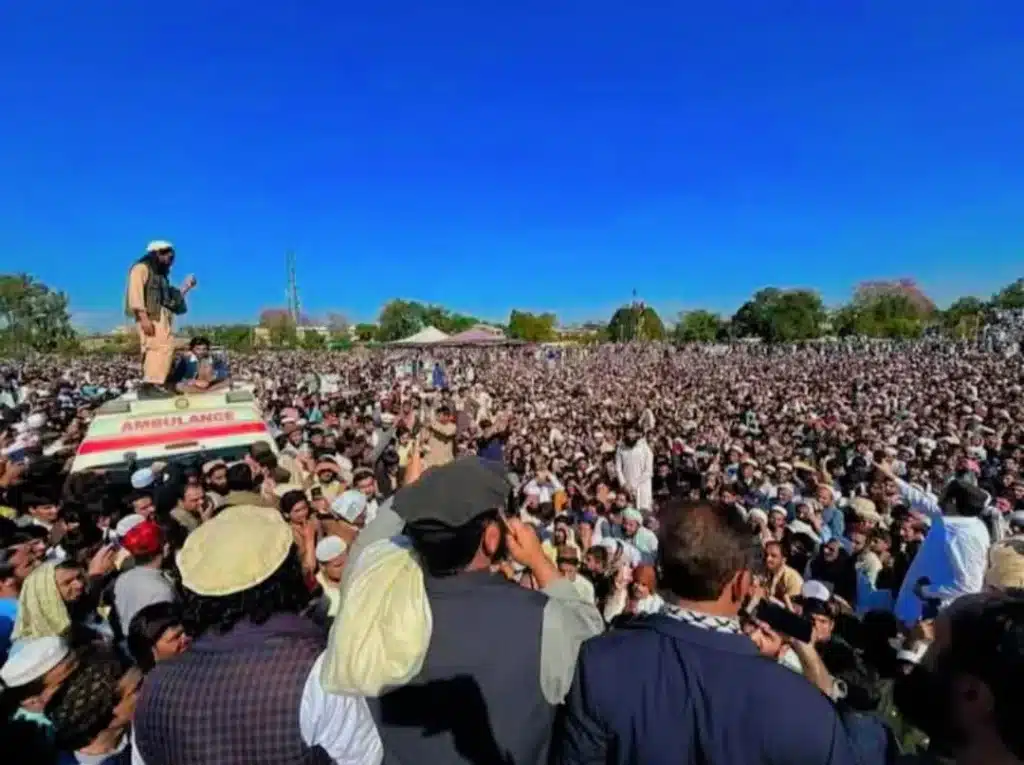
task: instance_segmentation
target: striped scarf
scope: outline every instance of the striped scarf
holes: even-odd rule
[[[726,634],[740,634],[741,631],[739,621],[734,618],[715,616],[684,608],[666,602],[660,613],[665,616],[698,628]]]

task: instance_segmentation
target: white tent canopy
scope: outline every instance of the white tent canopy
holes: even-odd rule
[[[445,333],[432,326],[427,326],[409,337],[393,342],[392,345],[424,345],[436,343],[446,340],[449,336]]]

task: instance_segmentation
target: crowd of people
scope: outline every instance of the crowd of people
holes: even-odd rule
[[[0,650],[4,730],[0,751],[20,753],[10,762],[144,763],[148,765],[240,763],[831,763],[945,762],[994,765],[1024,761],[1017,689],[1024,675],[1024,361],[979,349],[949,352],[932,342],[889,348],[794,348],[778,353],[717,353],[652,344],[429,350],[257,353],[231,359],[230,378],[251,383],[279,449],[256,445],[230,462],[196,457],[129,467],[127,484],[101,471],[68,475],[70,461],[100,403],[139,387],[139,367],[115,358],[39,359],[7,365],[0,381]],[[177,384],[223,382],[227,369],[211,373],[208,343],[198,338],[183,361]]]

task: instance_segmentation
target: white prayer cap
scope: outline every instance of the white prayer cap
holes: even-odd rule
[[[332,503],[331,508],[332,512],[336,515],[351,523],[355,521],[363,512],[366,506],[367,499],[363,493],[357,490],[349,490],[339,495]]]
[[[155,478],[153,471],[149,468],[143,468],[134,472],[131,477],[131,485],[135,490],[142,490],[154,484]]]
[[[757,520],[763,525],[768,523],[768,517],[764,510],[760,508],[755,507],[750,509],[747,515],[747,520],[752,521]]]
[[[334,535],[323,538],[316,546],[315,553],[317,561],[321,563],[326,563],[344,554],[348,548],[346,542],[339,537]]]
[[[816,580],[806,580],[801,589],[801,596],[805,599],[816,599],[827,603],[831,598],[831,592],[828,586],[823,582]]]
[[[37,412],[30,415],[27,419],[27,427],[32,430],[39,430],[43,428],[47,421],[44,414]]]
[[[123,537],[137,525],[140,523],[144,522],[145,518],[138,514],[129,514],[120,520],[115,527],[115,532],[119,538]]]
[[[811,525],[801,520],[794,520],[787,525],[788,530],[795,535],[804,536],[809,538],[816,544],[820,544],[821,540],[820,536],[816,533]]]
[[[153,240],[147,245],[146,252],[149,253],[159,252],[165,250],[173,250],[173,246],[170,242],[163,240]]]
[[[26,641],[12,651],[7,661],[0,670],[0,680],[6,687],[15,688],[24,686],[41,678],[60,663],[70,652],[69,646],[62,638],[55,636],[46,636]]]

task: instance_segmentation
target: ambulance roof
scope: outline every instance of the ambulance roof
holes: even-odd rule
[[[210,393],[184,394],[160,398],[140,399],[134,391],[125,394],[100,406],[95,416],[155,415],[166,413],[175,413],[187,408],[212,408],[249,403],[255,405],[255,395],[249,390],[241,389],[237,390],[224,390]]]
[[[97,410],[73,461],[72,472],[100,468],[121,472],[145,466],[154,461],[205,461],[212,458],[232,460],[241,458],[255,442],[265,442],[274,454],[278,451],[252,391],[241,388],[208,393],[181,395],[163,398],[139,399],[135,394],[128,394],[104,404]]]

